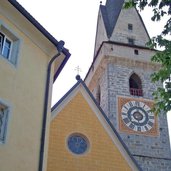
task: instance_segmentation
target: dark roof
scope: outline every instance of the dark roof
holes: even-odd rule
[[[107,0],[105,6],[104,5],[100,5],[100,8],[102,15],[106,30],[108,38],[110,38],[112,34],[114,28],[116,24],[118,17],[123,6],[124,0]]]
[[[112,34],[116,24],[117,20],[122,9],[123,8],[124,0],[107,0],[105,5],[100,5],[100,9],[102,14],[103,19],[106,30],[106,31],[108,38],[110,38]],[[150,40],[150,37],[147,30],[141,17],[139,13],[136,8],[135,8],[138,15],[142,23],[147,34]]]
[[[117,137],[120,142],[125,150],[132,160],[134,164],[135,164],[139,171],[142,171],[141,167],[139,165],[131,154],[128,148],[121,138],[119,134],[111,123],[110,121],[102,109],[99,105],[90,91],[82,79],[79,79],[77,82],[65,95],[52,107],[51,112],[53,112],[69,95],[69,94],[81,84],[83,86],[87,93],[90,97],[103,116],[106,121],[109,125],[113,131],[114,133]]]
[[[7,0],[25,17],[25,18],[40,31],[53,45],[54,43],[54,45],[58,50],[58,41],[43,27],[32,15],[21,6],[21,4],[20,4],[15,0]],[[54,76],[54,80],[55,80],[68,60],[71,55],[68,50],[69,49],[63,48],[63,50],[62,51],[65,56],[65,58],[61,65],[57,71]]]

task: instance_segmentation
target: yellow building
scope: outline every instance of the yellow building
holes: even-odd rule
[[[153,100],[152,93],[159,85],[151,84],[150,75],[159,68],[159,64],[151,63],[150,58],[156,51],[148,48],[145,43],[150,39],[147,31],[140,16],[135,8],[127,9],[122,8],[124,0],[107,0],[105,5],[100,4],[99,12],[98,16],[94,55],[93,61],[85,79],[85,83],[81,80],[79,74],[76,78],[77,82],[62,99],[51,108],[52,85],[57,78],[70,56],[69,52],[64,46],[64,41],[58,41],[44,28],[15,0],[0,0],[0,115],[0,171],[131,171],[146,170],[155,171],[170,171],[171,165],[171,157],[168,131],[167,118],[162,115],[157,116],[150,110],[153,105]]]
[[[70,56],[70,54],[67,49],[63,48],[63,41],[59,42],[46,30],[15,0],[1,0],[0,3],[0,81],[1,79],[0,88],[0,171],[35,171],[39,170],[41,171],[46,167],[47,141],[44,140],[48,138],[48,133],[50,110],[50,106],[52,87],[53,82],[57,77]]]
[[[130,154],[127,148],[114,128],[102,110],[98,105],[96,101],[82,80],[78,78],[78,81],[69,91],[52,109],[52,113],[50,129],[49,148],[48,154],[48,158],[47,171],[113,171],[122,171],[141,170],[141,169]]]

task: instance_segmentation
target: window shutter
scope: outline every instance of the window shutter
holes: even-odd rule
[[[10,60],[12,64],[16,65],[19,51],[19,40],[15,41],[14,40],[12,47],[11,55]]]

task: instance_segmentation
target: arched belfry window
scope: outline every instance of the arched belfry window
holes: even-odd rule
[[[137,74],[133,73],[130,77],[129,82],[130,94],[136,96],[143,96],[142,85],[141,80]]]

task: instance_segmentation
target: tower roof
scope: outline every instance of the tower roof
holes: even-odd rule
[[[105,26],[108,38],[111,37],[113,30],[115,26],[120,12],[123,6],[124,0],[107,0],[105,5],[100,5],[100,9],[102,14]]]

